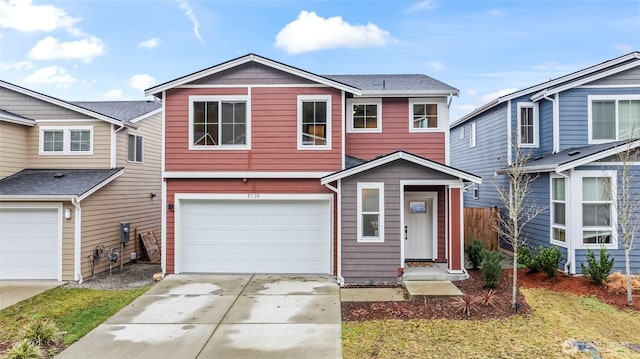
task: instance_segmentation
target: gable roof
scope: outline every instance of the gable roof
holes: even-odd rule
[[[445,83],[423,74],[364,74],[360,75],[323,75],[326,77],[361,89],[362,96],[409,96],[413,95],[417,96],[438,95],[443,96],[459,94],[459,90]]]
[[[0,110],[0,121],[3,121],[22,125],[29,126],[34,126],[36,122],[35,120],[27,118],[23,116],[1,109]]]
[[[555,79],[532,86],[497,98],[485,104],[455,121],[451,123],[450,128],[453,128],[482,113],[500,104],[515,98],[531,94],[530,101],[537,101],[547,96],[597,80],[635,67],[640,66],[640,51],[635,51],[630,53],[586,68]]]
[[[124,172],[124,168],[116,168],[112,169],[26,169],[0,180],[0,199],[9,200],[32,199],[47,199],[68,200],[75,198],[82,200],[107,184],[119,176]]]
[[[481,178],[468,172],[464,171],[406,152],[402,151],[397,151],[387,155],[379,157],[370,161],[365,162],[332,174],[325,176],[321,178],[321,184],[324,185],[340,179],[348,177],[386,164],[398,160],[404,160],[418,165],[427,168],[470,182],[481,183]]]
[[[527,162],[524,168],[525,172],[529,173],[548,172],[561,172],[594,162],[620,153],[626,150],[628,145],[633,149],[640,147],[640,140],[635,140],[630,143],[626,140],[592,145],[567,149],[554,154],[543,155],[534,157]],[[498,174],[507,174],[510,168],[504,168],[495,172]]]
[[[141,100],[139,101],[73,101],[72,103],[77,106],[99,113],[115,118],[123,122],[129,122],[134,123],[141,118],[149,116],[162,110],[162,104],[157,101]]]
[[[70,110],[114,124],[119,125],[128,124],[122,121],[117,118],[88,109],[77,105],[71,102],[66,101],[47,95],[4,81],[0,80],[0,86],[5,88],[22,94],[31,97],[56,105],[64,108]]]
[[[207,76],[215,74],[249,62],[254,62],[297,76],[322,84],[359,95],[361,90],[350,85],[319,75],[279,62],[251,53],[202,70],[175,79],[155,86],[144,91],[146,96],[152,95],[161,98],[163,91],[183,85]]]

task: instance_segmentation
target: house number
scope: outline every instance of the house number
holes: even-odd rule
[[[248,196],[249,199],[258,199],[260,198],[260,194],[256,193],[249,193]]]

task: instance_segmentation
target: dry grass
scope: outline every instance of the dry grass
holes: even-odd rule
[[[616,271],[608,276],[606,283],[608,287],[615,291],[623,292],[627,290],[626,283],[626,275],[620,272],[621,271]],[[640,291],[640,276],[635,275],[631,277],[631,283],[633,291]]]
[[[550,291],[543,289],[522,289],[527,301],[535,311],[533,315],[513,317],[503,321],[435,320],[349,322],[343,323],[343,351],[345,359],[360,358],[566,358],[561,344],[568,339],[591,341],[595,342],[605,358],[636,358],[640,355],[621,345],[626,342],[640,343],[640,313],[633,311],[620,311],[595,299]],[[574,357],[592,358],[589,354]]]

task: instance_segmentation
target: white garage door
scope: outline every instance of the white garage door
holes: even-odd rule
[[[58,279],[58,268],[59,223],[58,208],[11,208],[1,207],[0,212],[0,279]]]
[[[330,247],[331,217],[330,202],[325,200],[181,200],[179,215],[179,234],[176,239],[176,272],[209,273],[319,273],[328,274],[330,270]]]

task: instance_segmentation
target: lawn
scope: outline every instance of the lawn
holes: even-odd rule
[[[639,354],[623,346],[625,342],[640,343],[640,313],[636,311],[619,310],[590,297],[583,297],[572,294],[556,292],[545,289],[522,289],[520,289],[534,312],[530,315],[516,316],[503,320],[412,320],[408,321],[390,320],[359,322],[344,322],[343,327],[343,353],[345,359],[366,358],[567,358],[563,351],[563,342],[568,339],[591,341],[597,344],[604,358],[639,358]],[[593,358],[588,353],[573,357]]]
[[[53,321],[61,331],[65,332],[63,347],[73,343],[149,289],[150,285],[144,287],[130,290],[105,290],[56,288],[6,308],[0,311],[0,354],[17,337],[23,325],[33,319],[48,319]]]

